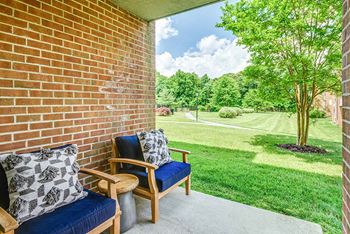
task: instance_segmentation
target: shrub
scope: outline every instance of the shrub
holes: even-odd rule
[[[219,113],[219,117],[222,118],[235,118],[238,114],[236,110],[234,109],[236,108],[228,107],[224,107],[220,109]]]
[[[253,113],[256,111],[252,108],[244,108],[242,109],[243,113]]]
[[[238,116],[242,116],[243,112],[243,110],[242,109],[238,107],[236,107],[232,108],[236,111]]]
[[[164,107],[159,107],[161,108],[157,108],[156,112],[158,116],[170,116],[172,112],[171,112],[170,108]]]
[[[310,118],[325,118],[326,116],[326,112],[322,110],[316,109],[314,109],[310,111]]]

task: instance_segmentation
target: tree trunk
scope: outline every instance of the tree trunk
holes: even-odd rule
[[[309,131],[309,119],[310,105],[308,99],[307,90],[305,86],[302,88],[298,85],[296,85],[296,90],[295,88],[296,94],[296,102],[297,122],[297,145],[301,146],[305,146],[307,144]]]
[[[297,145],[304,146],[307,144],[309,131],[309,113],[310,111],[307,105],[301,105],[301,107],[297,107],[297,126],[298,124],[297,131]]]

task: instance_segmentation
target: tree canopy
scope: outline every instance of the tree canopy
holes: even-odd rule
[[[316,97],[326,91],[335,92],[340,91],[341,51],[341,15],[342,1],[336,0],[241,0],[235,4],[226,3],[223,9],[222,21],[218,25],[233,33],[238,38],[238,43],[247,47],[251,56],[252,65],[259,76],[259,87],[262,87],[271,98],[288,97],[294,100],[298,123],[297,140],[298,145],[305,145],[307,141],[309,128],[309,114]]]

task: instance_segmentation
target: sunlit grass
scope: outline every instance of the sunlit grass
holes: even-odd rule
[[[247,115],[233,120],[227,124],[238,124],[249,127],[258,127],[258,129],[247,130],[208,126],[194,123],[184,117],[184,113],[178,113],[173,117],[157,117],[157,127],[164,129],[173,147],[188,149],[194,153],[189,158],[193,168],[193,189],[213,195],[286,214],[321,224],[325,233],[341,233],[341,153],[340,132],[337,127],[325,120],[320,121],[316,126],[309,143],[326,149],[329,153],[325,155],[317,155],[292,153],[279,149],[274,145],[281,143],[294,143],[296,138],[292,136],[293,125],[292,120],[280,113],[263,113]],[[200,113],[200,117],[215,122],[217,118],[212,114]],[[263,122],[264,118],[268,123],[252,124],[258,120]],[[174,154],[175,158],[180,157]],[[243,118],[248,118],[244,122]]]

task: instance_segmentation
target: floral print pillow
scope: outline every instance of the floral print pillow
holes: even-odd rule
[[[85,197],[87,195],[78,179],[79,166],[76,161],[78,149],[76,145],[69,145],[56,149],[43,149],[39,152],[35,153],[19,154],[4,154],[0,155],[0,163],[5,171],[8,183],[8,189],[10,201],[10,205],[8,211],[20,224],[28,220]]]
[[[168,141],[162,129],[158,129],[160,130],[152,130],[148,132],[143,132],[137,133],[138,138],[142,149],[143,155],[145,162],[146,162],[159,166],[161,166],[172,161],[171,157],[170,156],[170,152],[167,145]]]

